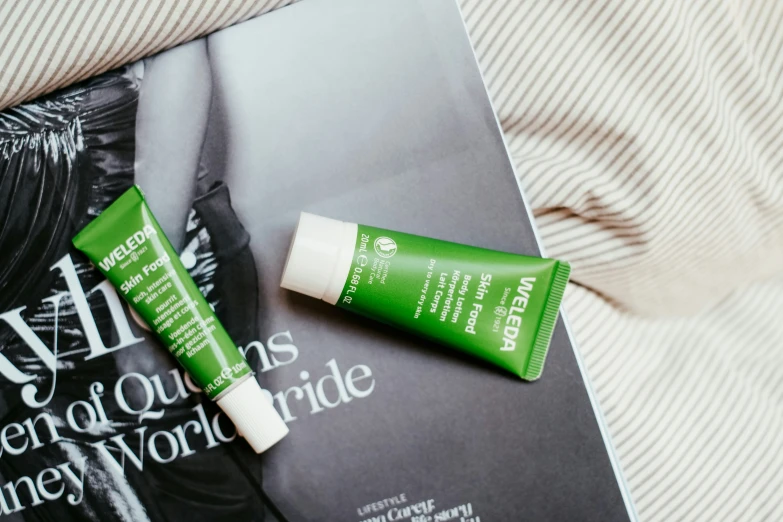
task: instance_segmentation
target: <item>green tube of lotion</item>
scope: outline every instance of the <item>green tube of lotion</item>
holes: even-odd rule
[[[259,454],[288,434],[288,428],[263,393],[246,360],[232,341],[183,265],[146,203],[140,189],[135,186],[121,196],[86,227],[73,240],[73,244],[95,264],[180,363],[211,400],[215,400],[234,423],[238,431]]]
[[[540,377],[570,270],[568,263],[489,250],[302,213],[295,233],[280,286],[320,299],[337,306],[406,330],[458,349],[490,362],[526,380],[534,380]]]

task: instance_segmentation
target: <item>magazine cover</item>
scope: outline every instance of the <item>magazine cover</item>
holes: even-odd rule
[[[542,379],[530,384],[476,359],[281,288],[278,284],[300,211],[502,251],[538,255],[540,250],[456,4],[451,0],[306,0],[0,114],[0,512],[8,521],[169,521],[262,520],[368,522],[414,521],[629,520],[626,494],[562,319],[557,325]],[[221,411],[207,398],[89,261],[71,246],[71,238],[133,184],[138,184],[192,277],[254,370],[262,387],[292,431],[264,455],[256,455]]]

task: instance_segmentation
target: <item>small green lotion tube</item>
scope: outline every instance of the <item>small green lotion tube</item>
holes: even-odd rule
[[[566,262],[500,252],[330,219],[302,212],[293,240],[281,283],[282,287],[312,296],[360,314],[404,329],[484,359],[526,380],[534,380],[540,377],[571,267]]]
[[[215,400],[234,423],[238,431],[250,444],[257,453],[263,452],[288,434],[288,427],[265,397],[246,360],[234,344],[188,273],[148,207],[140,190],[134,186],[122,195],[73,239],[74,245],[88,256],[159,338],[211,400]]]

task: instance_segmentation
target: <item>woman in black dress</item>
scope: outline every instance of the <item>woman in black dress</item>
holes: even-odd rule
[[[260,464],[244,442],[224,443],[210,439],[192,426],[187,439],[193,452],[164,464],[151,459],[146,443],[143,473],[126,457],[123,472],[117,470],[118,452],[111,461],[94,444],[119,436],[137,456],[150,434],[196,421],[199,404],[210,421],[220,412],[197,392],[166,405],[156,397],[145,418],[122,411],[114,394],[117,380],[128,373],[159,377],[167,397],[177,397],[178,386],[170,371],[181,372],[173,358],[134,321],[124,305],[124,319],[113,316],[109,298],[99,287],[103,276],[69,245],[71,237],[135,182],[142,185],[152,208],[192,275],[239,346],[258,339],[258,280],[247,233],[232,210],[227,188],[218,181],[220,173],[203,173],[200,159],[211,99],[211,75],[205,40],[198,40],[136,65],[123,68],[40,100],[0,114],[0,318],[16,314],[56,357],[56,373],[47,367],[7,319],[0,322],[0,355],[36,388],[31,397],[22,396],[23,384],[7,369],[0,378],[0,413],[3,427],[46,413],[54,422],[60,441],[52,442],[44,420],[34,424],[43,444],[18,455],[0,455],[2,482],[17,484],[18,506],[7,488],[1,489],[9,509],[21,520],[189,520],[263,520]],[[35,478],[42,470],[66,462],[85,463],[83,493],[68,487],[59,499],[38,504],[21,477]],[[88,431],[72,429],[66,414],[74,401],[87,401],[99,389],[107,423],[96,422]],[[83,312],[80,316],[68,271],[75,272],[107,354],[93,358]],[[123,385],[123,398],[134,409],[146,404],[146,391],[132,378]],[[91,425],[85,408],[71,412],[79,426]],[[226,439],[233,435],[233,427],[222,419],[219,429]],[[125,347],[111,351],[123,340],[136,339]],[[132,338],[120,331],[123,324],[132,330]]]

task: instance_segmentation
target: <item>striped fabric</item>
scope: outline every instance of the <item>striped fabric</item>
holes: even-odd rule
[[[462,7],[523,187],[532,205],[548,255],[572,261],[575,273],[565,306],[603,408],[642,521],[781,521],[783,512],[783,206],[783,2],[768,1],[659,0],[642,2],[578,1],[463,0]]]
[[[534,211],[548,255],[571,260],[575,270],[565,306],[604,410],[641,518],[645,521],[783,521],[783,376],[783,176],[783,4],[772,1],[652,0],[641,2],[564,0],[541,2],[517,0],[461,0],[463,12],[523,186]],[[0,107],[5,107],[291,2],[287,0],[228,1],[6,0],[0,3]]]
[[[150,55],[290,3],[294,0],[132,0],[1,0],[0,5],[0,109],[15,105],[59,88]]]

